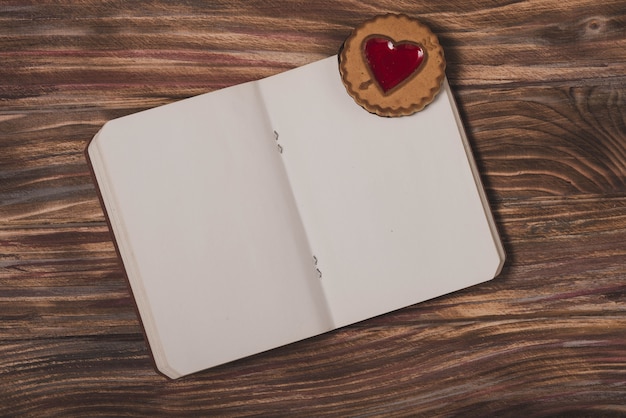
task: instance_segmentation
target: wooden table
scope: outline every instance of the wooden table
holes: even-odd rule
[[[8,0],[0,3],[0,416],[204,416],[208,415],[331,416],[441,416],[536,416],[572,413],[605,416],[626,416],[626,6],[625,0],[461,1],[364,2],[250,1],[121,2]],[[335,54],[352,27],[365,19],[384,12],[402,12],[422,18],[438,34],[446,52],[450,78],[508,255],[503,273],[493,281],[282,348],[173,381],[156,373],[83,155],[85,145],[106,120],[177,100],[277,73]]]

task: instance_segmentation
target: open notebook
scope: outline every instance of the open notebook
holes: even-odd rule
[[[157,367],[167,376],[174,378],[305,338],[494,278],[501,268],[505,257],[448,84],[426,109],[409,117],[385,118],[370,114],[352,101],[342,85],[335,56],[275,76],[217,91],[107,122],[86,149]]]

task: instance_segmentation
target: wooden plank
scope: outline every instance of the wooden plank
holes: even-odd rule
[[[90,224],[48,227],[0,229],[0,244],[2,251],[0,258],[0,332],[4,341],[26,339],[35,336],[39,338],[88,336],[107,334],[140,334],[141,331],[132,299],[106,225]]]
[[[600,405],[617,407],[626,394],[618,383],[624,381],[626,306],[626,245],[626,213],[626,198],[600,199],[579,198],[534,204],[530,201],[508,202],[498,209],[507,248],[514,251],[502,278],[315,338],[217,368],[168,384],[155,372],[147,352],[104,226],[92,226],[2,231],[5,273],[0,276],[0,306],[19,302],[21,317],[16,317],[16,309],[3,309],[0,319],[4,338],[1,373],[16,384],[3,388],[14,409],[5,412],[70,411],[88,413],[99,411],[155,414],[182,410],[192,413],[267,413],[286,410],[317,415],[371,412],[409,414],[413,411],[438,414],[469,410],[481,415],[513,410],[537,413],[551,408],[557,412]],[[119,399],[120,392],[133,395]]]
[[[483,177],[493,199],[521,199],[526,198],[580,195],[623,195],[626,189],[626,85],[594,85],[590,83],[584,87],[559,87],[549,88],[538,86],[509,89],[472,90],[463,88],[457,93],[477,158],[484,173]]]
[[[618,195],[626,192],[626,142],[624,138],[626,114],[626,89],[622,86],[615,87],[600,85],[581,88],[531,86],[512,89],[482,89],[460,88],[456,93],[476,157],[482,170],[483,178],[492,200],[575,195]],[[105,115],[122,115],[143,109],[136,108],[105,112],[69,108],[61,114],[57,110],[32,112],[26,111],[16,116],[0,120],[0,132],[13,132],[0,141],[0,219],[13,225],[59,223],[70,217],[74,222],[102,221],[103,217],[83,154],[84,147],[105,121]]]
[[[308,416],[411,416],[466,415],[474,416],[565,415],[623,416],[626,412],[626,54],[626,8],[623,0],[584,0],[397,2],[349,2],[251,1],[243,2],[157,1],[98,3],[85,0],[32,2],[9,0],[0,5],[0,416],[210,416],[219,415]],[[508,255],[503,273],[493,281],[173,382],[156,373],[82,153],[87,142],[107,120],[202,93],[275,74],[334,54],[354,26],[375,14],[398,11],[420,17],[439,34],[448,62],[447,73],[455,92]]]

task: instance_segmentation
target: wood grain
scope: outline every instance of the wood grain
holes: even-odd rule
[[[623,0],[447,1],[247,1],[123,2],[10,0],[0,3],[0,416],[611,416],[626,416],[626,44],[626,5]],[[156,373],[82,153],[86,143],[107,120],[205,92],[275,74],[334,54],[353,26],[377,13],[402,12],[422,18],[439,36],[448,60],[448,72],[508,255],[503,273],[495,280],[310,339],[173,381]]]

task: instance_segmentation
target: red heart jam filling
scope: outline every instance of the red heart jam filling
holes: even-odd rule
[[[396,43],[391,39],[384,37],[374,37],[368,39],[365,44],[364,51],[364,55],[372,73],[378,84],[382,89],[386,93],[401,83],[412,75],[418,69],[424,58],[424,51],[419,45],[409,42],[402,42]]]

